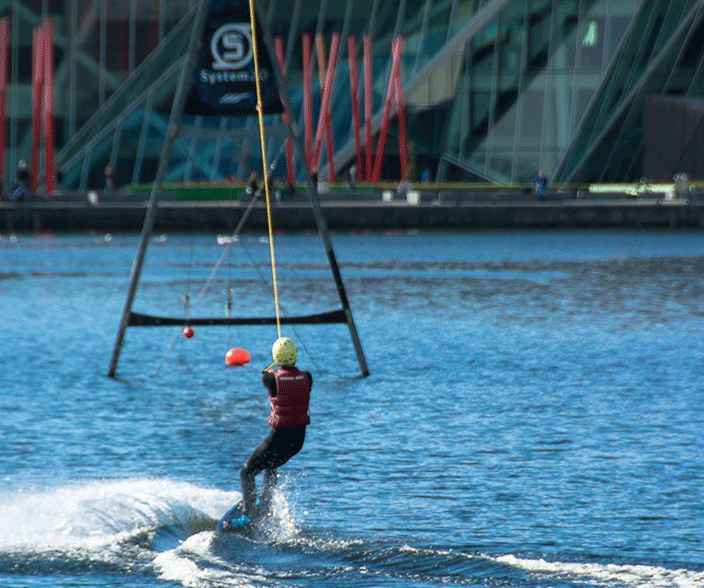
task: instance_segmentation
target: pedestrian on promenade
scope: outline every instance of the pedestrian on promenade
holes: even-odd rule
[[[538,194],[540,200],[545,200],[547,187],[549,181],[543,169],[540,169],[537,175],[533,178],[533,182],[535,186],[536,191]]]
[[[18,169],[16,175],[14,185],[7,195],[9,201],[21,201],[25,199],[27,192],[27,187],[29,180],[29,172],[25,160],[20,160],[18,164]]]

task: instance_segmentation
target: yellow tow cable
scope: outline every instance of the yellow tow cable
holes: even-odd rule
[[[271,205],[269,187],[264,128],[259,71],[255,18],[254,0],[249,0],[250,21],[255,75],[255,80],[257,99],[257,110],[259,125],[260,141],[263,170],[263,178],[265,190],[268,230],[272,275],[277,329],[278,338],[282,337],[281,330],[278,291],[276,266],[275,259]]]

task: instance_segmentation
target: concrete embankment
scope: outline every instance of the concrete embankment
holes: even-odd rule
[[[444,230],[559,228],[704,228],[704,193],[692,193],[681,199],[652,194],[634,197],[617,194],[582,195],[573,193],[550,193],[545,200],[538,200],[534,194],[489,192],[477,193],[441,193],[429,191],[415,194],[411,199],[379,194],[321,195],[321,205],[328,227],[332,230],[402,230],[413,229]],[[94,193],[87,197],[83,194],[66,194],[16,203],[0,202],[0,232],[63,231],[137,231],[141,229],[147,208],[148,194],[121,194],[103,195]],[[159,202],[154,231],[229,232],[237,225],[248,206],[245,202],[224,200],[184,201],[165,196]],[[273,203],[273,220],[277,230],[306,231],[316,229],[312,208],[305,195],[298,195],[295,201]],[[245,231],[266,230],[267,216],[264,202],[256,202],[245,226]]]

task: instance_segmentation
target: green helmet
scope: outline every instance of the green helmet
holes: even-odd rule
[[[297,348],[294,342],[289,338],[285,337],[281,337],[275,341],[272,347],[272,355],[275,363],[282,367],[292,367],[295,365],[297,357]]]

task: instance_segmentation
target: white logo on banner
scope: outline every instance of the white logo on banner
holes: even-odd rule
[[[216,70],[231,69],[240,69],[249,64],[253,56],[253,46],[250,29],[250,25],[245,23],[228,23],[217,29],[212,38],[210,44],[213,61],[212,68]]]
[[[251,98],[252,94],[250,93],[228,93],[230,94],[225,94],[218,100],[222,104],[236,104],[244,100]]]

